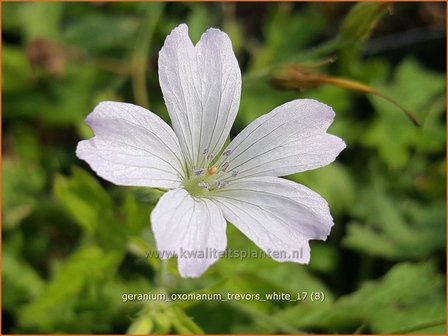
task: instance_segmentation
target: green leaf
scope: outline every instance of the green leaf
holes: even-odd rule
[[[127,330],[127,334],[146,335],[150,334],[152,331],[154,327],[154,323],[152,319],[149,316],[143,315],[137,319],[131,324]]]
[[[72,319],[73,300],[82,302],[83,298],[82,294],[89,286],[93,289],[102,285],[104,281],[112,276],[121,258],[117,253],[106,253],[96,246],[92,245],[86,245],[81,247],[66,261],[59,268],[56,273],[38,298],[23,309],[20,313],[20,321],[23,326],[38,326],[45,330],[55,324],[61,323],[66,319]]]
[[[365,282],[358,291],[340,298],[332,305],[324,310],[319,307],[312,308],[299,305],[290,309],[280,312],[277,317],[300,328],[317,328],[330,331],[335,330],[345,331],[345,333],[351,333],[363,323],[370,327],[373,333],[388,333],[405,328],[411,329],[416,333],[436,333],[445,334],[445,324],[439,322],[445,320],[445,303],[444,278],[435,272],[435,267],[430,263],[423,263],[417,264],[403,263],[393,267],[381,280]],[[417,328],[425,325],[430,327]]]
[[[11,228],[17,225],[24,219],[30,215],[38,204],[38,195],[43,189],[45,182],[45,177],[44,172],[41,167],[35,164],[27,162],[17,158],[10,158],[6,156],[3,158],[2,169],[3,179],[2,184],[4,227]]]
[[[35,298],[41,293],[44,286],[44,282],[36,271],[27,263],[25,261],[18,258],[3,250],[2,261],[2,287],[8,289],[7,291],[3,291],[2,302],[2,307],[6,310],[15,309]]]
[[[165,311],[159,311],[161,310],[153,312],[152,312],[150,316],[154,319],[155,324],[155,328],[154,333],[157,334],[168,334],[172,327],[172,323],[171,318],[167,315]]]
[[[364,219],[366,223],[363,225],[356,221],[349,223],[347,235],[344,237],[343,244],[348,247],[368,254],[394,260],[423,259],[431,255],[435,251],[444,249],[445,223],[444,205],[439,203],[432,206],[424,206],[414,201],[394,199],[387,195],[372,188],[360,195],[359,202],[353,209],[357,216]]]
[[[128,230],[132,231],[142,227],[142,213],[134,206],[128,205],[124,208],[131,220],[139,218],[138,222],[132,223],[126,226],[126,219],[119,213],[114,210],[114,204],[108,194],[93,177],[79,168],[73,167],[73,177],[69,179],[57,175],[54,186],[54,191],[57,198],[80,226],[85,230],[88,235],[95,236],[100,244],[107,249],[124,250],[128,234]]]
[[[31,87],[32,79],[31,68],[29,63],[23,50],[18,48],[13,47],[3,43],[2,50],[2,86],[3,94],[21,92],[30,88]]]
[[[138,19],[131,16],[119,15],[102,15],[98,13],[89,13],[70,23],[64,33],[64,38],[69,44],[77,46],[84,50],[88,50],[90,54],[101,54],[108,50],[115,50],[119,48],[123,48],[130,49],[134,41],[133,38],[136,34],[139,23]]]
[[[54,185],[54,191],[57,198],[81,227],[90,234],[94,233],[97,229],[101,220],[106,217],[111,213],[112,206],[112,202],[109,196],[103,189],[98,182],[87,173],[76,166],[73,170],[73,176],[70,180],[60,175],[56,177]]]
[[[204,334],[204,332],[186,313],[182,310],[176,307],[174,307],[169,310],[170,314],[171,320],[176,331],[181,334]]]
[[[379,92],[386,92],[390,96],[416,115],[418,120],[423,121],[424,128],[416,128],[391,104],[377,97],[369,97],[375,109],[379,113],[363,138],[363,144],[369,147],[377,149],[381,158],[393,169],[402,169],[409,161],[413,150],[418,149],[422,151],[435,153],[443,151],[446,137],[444,123],[431,121],[425,124],[426,116],[439,115],[446,109],[444,101],[434,105],[434,98],[444,93],[445,87],[445,80],[443,76],[426,70],[413,59],[408,59],[399,65],[390,84],[378,86]]]
[[[3,104],[4,113],[3,116],[6,120],[28,119],[43,122],[49,125],[71,125],[76,122],[80,122],[88,113],[93,107],[93,100],[92,93],[96,88],[100,74],[97,68],[90,65],[81,66],[74,66],[71,64],[67,64],[65,75],[61,78],[40,78],[39,87],[35,88],[30,88],[16,92],[15,90],[8,95]],[[20,81],[26,80],[19,77]]]
[[[249,69],[249,73],[256,72],[276,64],[283,62],[290,62],[296,58],[305,46],[323,30],[325,26],[325,21],[319,12],[310,7],[302,11],[294,11],[292,3],[280,3],[279,6],[273,6],[271,10],[266,24],[262,26],[263,30],[264,40],[262,44],[255,44],[251,49],[253,55]],[[285,38],[287,36],[294,38]]]
[[[33,163],[39,164],[42,157],[42,151],[36,131],[33,127],[27,125],[19,124],[12,129],[13,143],[14,152],[22,159],[26,160]]]
[[[59,39],[60,31],[60,23],[62,18],[63,8],[64,4],[55,2],[34,2],[30,3],[25,3],[21,4],[21,19],[25,37],[29,41],[39,38],[42,38],[55,41]]]
[[[225,275],[227,280],[221,293],[225,296],[229,293],[240,294],[252,294],[259,295],[259,300],[254,299],[239,301],[228,301],[236,311],[240,311],[252,319],[255,324],[261,328],[259,332],[271,333],[282,332],[291,332],[295,329],[287,323],[283,323],[272,315],[272,320],[265,320],[260,316],[269,316],[281,310],[286,310],[290,307],[295,305],[298,293],[307,292],[323,292],[326,298],[324,302],[318,304],[321,308],[330,304],[333,300],[333,295],[324,283],[310,273],[306,266],[293,263],[278,263],[267,256],[261,257],[260,251],[254,245],[247,249],[248,243],[243,247],[235,246],[235,235],[231,230],[228,240],[233,251],[240,250],[248,253],[258,252],[258,258],[249,257],[238,260],[230,258],[222,259],[218,262],[217,267],[220,273]],[[290,300],[276,300],[267,296],[274,293],[290,294]],[[307,307],[314,305],[312,301],[302,303]]]
[[[335,272],[337,268],[338,254],[336,248],[325,242],[317,241],[310,241],[310,245],[312,254],[309,266],[311,270],[328,274]]]
[[[445,310],[445,281],[442,275],[437,274],[433,265],[429,263],[414,264],[404,263],[396,266],[386,275],[382,281],[365,283],[360,290],[341,299],[336,303],[333,316],[355,315],[368,322],[374,333],[388,333],[403,327],[410,327],[429,322],[442,319],[446,316]],[[445,333],[445,325],[440,325],[429,329],[415,330],[419,333]]]
[[[352,43],[364,41],[368,38],[379,21],[388,11],[390,4],[381,2],[366,2],[364,3],[357,3],[345,17],[340,27],[339,38],[342,43]]]
[[[22,7],[17,3],[11,2],[7,2],[2,5],[2,31],[10,33],[11,31],[15,31],[20,30],[21,22],[19,13]],[[4,44],[3,47],[4,49]]]
[[[138,201],[133,193],[127,192],[124,196],[123,204],[120,210],[123,215],[125,219],[125,224],[126,230],[128,235],[139,235],[141,231],[149,226],[149,215],[152,210],[154,206],[153,204],[149,205]],[[155,190],[147,188],[151,191]]]

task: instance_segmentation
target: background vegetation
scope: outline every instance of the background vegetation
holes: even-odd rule
[[[336,3],[219,4],[215,3],[49,3],[2,3],[2,154],[2,320],[4,333],[295,333],[445,333],[445,183],[446,179],[445,78],[445,3],[358,4]],[[193,40],[197,41],[204,30],[213,25],[229,33],[244,76],[241,108],[232,132],[233,136],[258,116],[293,98],[314,98],[333,106],[338,116],[330,131],[345,139],[348,146],[334,165],[289,177],[321,193],[328,200],[336,224],[327,242],[313,242],[311,265],[280,264],[268,259],[221,260],[201,278],[189,281],[178,277],[175,259],[166,264],[157,259],[145,259],[145,251],[155,249],[148,217],[161,192],[143,188],[117,187],[97,177],[86,164],[75,157],[76,143],[92,134],[82,121],[99,101],[110,100],[131,102],[148,107],[168,121],[158,82],[157,55],[167,34],[181,22],[188,22]],[[324,292],[324,302],[244,301],[122,302],[122,293],[187,293],[194,292],[217,293]],[[371,89],[349,81],[343,89],[336,76],[365,84],[388,96],[415,114],[422,127],[416,128],[397,106],[379,97],[362,93]],[[235,249],[257,248],[232,226],[228,226],[229,246]]]

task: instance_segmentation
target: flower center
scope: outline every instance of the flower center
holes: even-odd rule
[[[193,197],[206,197],[221,189],[225,188],[229,182],[225,180],[230,177],[234,177],[238,175],[238,171],[228,171],[229,162],[225,161],[219,165],[211,165],[211,161],[213,160],[213,156],[208,153],[208,149],[203,150],[203,160],[200,160],[200,165],[206,168],[192,167],[191,172],[189,172],[188,176],[184,181],[184,187]],[[228,150],[223,153],[223,157],[228,157],[232,151]]]

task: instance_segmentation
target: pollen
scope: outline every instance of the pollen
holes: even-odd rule
[[[207,170],[207,175],[209,175],[210,176],[215,174],[218,170],[219,169],[215,166],[212,167]]]
[[[193,175],[196,176],[202,176],[204,173],[204,169],[199,169],[193,168]]]

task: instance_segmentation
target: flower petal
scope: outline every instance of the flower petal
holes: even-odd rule
[[[219,253],[225,250],[227,242],[226,235],[226,222],[220,209],[210,200],[194,198],[183,189],[177,189],[168,192],[163,195],[152,212],[151,217],[152,227],[160,257],[164,259],[169,258],[174,254],[178,256],[178,267],[182,277],[198,277],[206,271],[219,257]]]
[[[76,153],[79,158],[85,160],[98,175],[111,182],[120,185],[156,187],[165,188],[178,188],[181,184],[183,173],[182,153],[176,137],[172,129],[159,117],[146,109],[132,104],[113,102],[101,102],[86,119],[87,123],[95,133],[95,137],[79,142]]]
[[[227,138],[236,115],[239,105],[241,90],[241,74],[238,63],[232,49],[231,41],[225,33],[217,29],[208,29],[194,47],[188,35],[188,28],[185,24],[181,24],[171,32],[159,54],[159,78],[161,87],[174,130],[179,139],[184,155],[188,158],[191,165],[199,166],[208,154],[213,157],[218,154]]]
[[[217,164],[223,164],[227,162],[227,171],[238,171],[238,178],[249,176],[284,176],[324,166],[332,162],[345,147],[345,143],[340,138],[326,133],[335,116],[331,107],[317,101],[308,99],[302,99],[289,102],[278,107],[269,113],[258,118],[244,129],[229,145],[225,151],[231,153],[227,157],[223,156]]]
[[[223,210],[224,217],[258,245],[262,249],[277,261],[292,261],[302,263],[308,263],[310,256],[310,250],[308,242],[311,239],[325,240],[330,232],[333,222],[327,203],[321,196],[304,186],[285,179],[274,177],[254,177],[237,180],[233,182],[216,194],[214,201]]]

